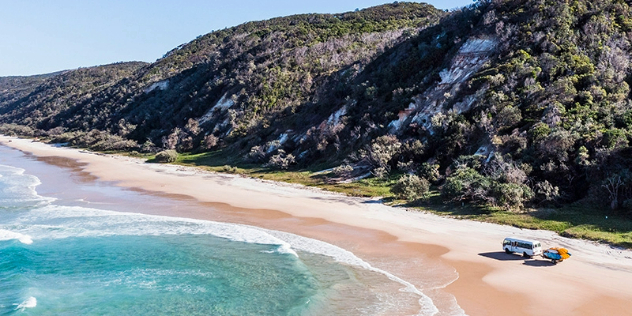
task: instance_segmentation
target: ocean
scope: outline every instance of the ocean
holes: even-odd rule
[[[81,185],[78,179],[87,175],[56,167],[14,150],[0,147],[0,315],[395,315],[415,305],[416,314],[429,315],[438,311],[431,300],[415,286],[383,270],[377,269],[348,251],[330,244],[288,233],[239,224],[143,214],[143,208],[175,207],[168,199],[123,189],[107,184]]]

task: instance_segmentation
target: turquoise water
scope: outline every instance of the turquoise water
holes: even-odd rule
[[[21,309],[9,302],[25,303],[33,296],[38,304],[27,313],[56,315],[63,314],[88,315],[116,314],[119,310],[132,314],[242,315],[265,314],[271,315],[298,314],[306,310],[309,300],[317,291],[317,284],[308,269],[296,260],[279,258],[263,252],[271,250],[269,246],[232,242],[206,236],[184,236],[175,237],[155,236],[123,236],[75,238],[40,241],[29,247],[23,247],[15,242],[6,243],[1,247],[0,280],[4,288],[14,289],[0,293],[4,314]]]
[[[350,315],[394,314],[403,306],[420,303],[420,312],[432,311],[433,306],[411,285],[369,265],[345,250],[322,242],[294,235],[244,225],[120,212],[89,207],[69,205],[63,201],[38,195],[39,179],[20,168],[0,165],[0,315],[323,315],[327,314]]]

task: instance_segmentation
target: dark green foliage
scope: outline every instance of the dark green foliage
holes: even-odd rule
[[[427,179],[432,182],[437,182],[441,179],[440,166],[441,165],[436,164],[424,163],[420,166],[419,171],[419,175],[420,173],[421,177]]]
[[[248,23],[204,35],[167,53],[163,58],[150,65],[136,63],[102,66],[71,71],[42,80],[29,77],[35,90],[17,95],[0,95],[0,122],[11,122],[29,126],[45,137],[50,129],[61,127],[63,132],[98,129],[143,143],[148,140],[167,149],[173,142],[179,150],[207,149],[233,145],[250,148],[271,141],[285,130],[292,129],[299,133],[319,124],[330,115],[333,108],[343,104],[348,86],[333,87],[352,81],[360,69],[384,51],[400,43],[429,25],[437,22],[446,13],[427,4],[409,3],[396,3],[343,14],[306,14]],[[306,159],[317,158],[341,146],[336,134],[345,124],[341,123],[312,139],[320,145],[316,151],[302,156]],[[8,78],[0,83],[0,87],[24,86],[25,78]],[[206,115],[197,132],[184,128],[190,118],[196,119]],[[233,102],[234,106],[228,106],[209,111],[217,103]],[[208,146],[209,134],[216,138],[215,145]],[[336,95],[337,100],[329,102],[329,95]],[[312,148],[307,139],[302,148]]]
[[[484,202],[488,197],[488,192],[491,187],[491,182],[488,178],[481,175],[474,169],[468,167],[456,169],[455,173],[446,178],[446,180],[441,192],[443,197],[449,199],[456,201],[465,200],[470,200]]]
[[[608,129],[603,134],[603,145],[607,148],[624,147],[628,145],[627,135],[625,130],[617,129]]]
[[[409,201],[414,201],[420,199],[426,198],[430,187],[430,183],[425,179],[412,174],[406,174],[401,176],[395,185],[391,188],[391,192],[398,196],[400,198],[405,199]]]
[[[441,193],[444,198],[456,201],[470,201],[502,207],[506,209],[518,209],[522,207],[526,201],[530,201],[533,197],[533,193],[529,187],[521,183],[516,183],[509,180],[482,175],[473,168],[466,167],[457,169],[455,173],[447,177]]]
[[[7,90],[0,90],[0,121],[5,123],[10,122],[30,127],[39,130],[39,134],[46,135],[59,126],[70,125],[78,125],[82,128],[76,129],[85,132],[89,132],[91,123],[109,116],[112,112],[92,113],[85,115],[77,116],[77,109],[87,104],[94,102],[94,98],[110,87],[117,85],[120,81],[124,80],[146,65],[145,63],[130,62],[89,68],[84,68],[47,75],[28,77],[13,77],[1,78],[0,86],[9,86]],[[69,129],[63,128],[64,132]]]

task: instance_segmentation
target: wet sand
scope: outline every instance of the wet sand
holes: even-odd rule
[[[457,313],[459,305],[468,315],[538,315],[542,314],[581,315],[630,315],[632,299],[632,253],[589,242],[562,238],[551,232],[522,230],[511,227],[451,219],[385,206],[374,200],[354,198],[298,186],[204,172],[198,169],[167,165],[148,164],[133,158],[103,155],[67,148],[57,148],[28,140],[0,137],[0,143],[29,153],[46,163],[65,167],[79,181],[107,183],[146,194],[170,198],[174,203],[173,207],[156,209],[157,214],[146,208],[139,208],[143,213],[238,223],[288,232],[334,244],[352,252],[375,267],[385,270],[412,283],[432,299],[442,316]],[[542,259],[526,259],[501,253],[501,241],[506,235],[539,240],[546,246],[563,246],[569,248],[574,257],[555,266]],[[410,314],[420,306],[402,307],[402,314]],[[60,180],[60,187],[48,189],[64,192]]]

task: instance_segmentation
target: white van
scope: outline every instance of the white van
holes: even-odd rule
[[[542,248],[540,242],[536,241],[524,240],[507,237],[502,243],[504,251],[509,254],[514,253],[522,254],[525,257],[530,258],[536,255],[542,255]]]

